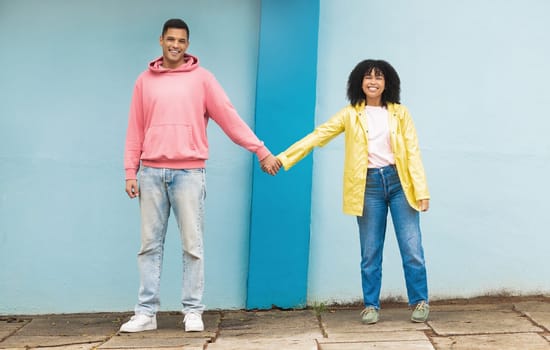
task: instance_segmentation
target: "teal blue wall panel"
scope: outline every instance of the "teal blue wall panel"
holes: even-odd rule
[[[319,0],[267,0],[261,2],[260,41],[258,62],[255,131],[266,143],[273,153],[278,153],[309,132],[314,126]],[[310,224],[312,157],[308,157],[286,174],[283,169],[275,178],[265,174],[256,165],[254,169],[250,242],[247,308],[270,308],[274,305],[283,308],[298,307],[306,305]]]

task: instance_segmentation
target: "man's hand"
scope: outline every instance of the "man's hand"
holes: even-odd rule
[[[418,200],[418,205],[421,212],[425,212],[428,211],[429,207],[429,199]]]
[[[129,197],[132,198],[139,196],[139,191],[138,184],[136,179],[129,179],[131,180],[126,180],[126,186],[125,190]]]
[[[265,172],[271,175],[276,175],[282,165],[282,163],[275,157],[271,154],[266,157],[260,161],[261,169]]]

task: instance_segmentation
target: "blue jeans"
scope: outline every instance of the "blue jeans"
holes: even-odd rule
[[[138,267],[140,275],[140,286],[138,296],[138,303],[135,308],[135,314],[156,315],[160,305],[159,291],[165,239],[170,211],[173,210],[178,225],[182,243],[183,265],[182,298],[183,312],[193,311],[201,313],[205,306],[201,304],[204,287],[203,232],[204,204],[206,194],[205,175],[205,169],[187,169],[181,170],[144,167],[140,170],[139,179],[139,199],[141,215],[141,248],[138,254]]]
[[[363,215],[357,217],[360,235],[362,288],[365,307],[372,306],[379,310],[380,306],[379,300],[381,287],[383,252],[387,222],[388,209],[390,210],[403,265],[409,305],[414,305],[422,301],[428,302],[427,278],[419,220],[419,213],[409,205],[402,188],[395,166],[392,165],[377,169],[368,169],[365,196]]]

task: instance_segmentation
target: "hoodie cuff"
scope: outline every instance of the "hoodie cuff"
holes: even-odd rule
[[[267,147],[263,146],[257,150],[256,153],[257,156],[260,161],[262,160],[271,154],[271,153]]]
[[[125,169],[125,179],[128,180],[133,180],[137,179],[137,169],[132,168],[129,168]]]

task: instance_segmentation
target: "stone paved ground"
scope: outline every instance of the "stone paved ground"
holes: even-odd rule
[[[134,349],[253,350],[357,350],[361,349],[392,350],[479,350],[529,350],[550,349],[550,297],[528,298],[486,299],[474,302],[446,302],[432,303],[430,318],[426,323],[417,324],[409,322],[410,312],[406,306],[397,304],[384,307],[381,311],[379,323],[372,325],[363,325],[360,321],[360,308],[347,307],[329,308],[321,312],[315,310],[223,311],[209,311],[204,314],[205,332],[184,333],[182,322],[182,315],[176,312],[166,312],[158,314],[158,330],[132,334],[118,334],[118,328],[132,315],[124,313],[67,314],[27,316],[0,316],[0,349],[22,350],[27,349],[64,349],[71,350],[112,349]]]

